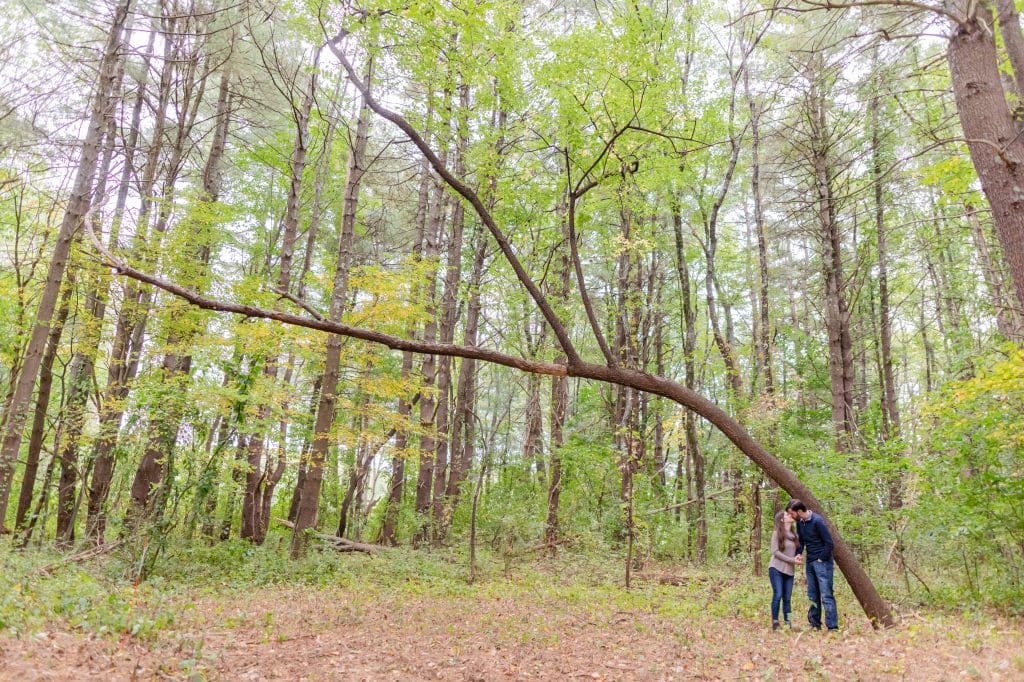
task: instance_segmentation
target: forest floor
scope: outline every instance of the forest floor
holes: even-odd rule
[[[303,563],[298,570],[241,557],[239,569],[179,566],[188,573],[167,572],[137,587],[111,577],[111,564],[68,568],[46,576],[11,563],[0,583],[0,680],[150,680],[157,679],[278,680],[822,680],[1024,680],[1024,627],[1020,621],[976,612],[957,614],[905,609],[897,628],[873,632],[843,584],[838,591],[844,627],[838,636],[810,630],[801,624],[793,631],[771,632],[765,616],[769,592],[766,579],[715,574],[681,566],[648,567],[627,592],[611,566],[582,566],[569,560],[515,565],[506,576],[497,560],[472,587],[465,582],[465,568],[454,556],[421,558],[406,551],[397,559],[347,556]],[[803,613],[807,599],[794,593],[794,610]],[[682,580],[680,585],[660,584],[666,573]]]

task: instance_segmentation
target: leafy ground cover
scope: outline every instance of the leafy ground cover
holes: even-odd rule
[[[449,552],[392,551],[377,557],[315,555],[300,563],[286,563],[281,547],[253,548],[238,544],[214,549],[194,549],[171,555],[151,581],[136,586],[120,577],[125,568],[115,556],[80,565],[53,565],[59,557],[45,553],[3,554],[0,565],[0,680],[132,679],[427,680],[600,679],[645,680],[730,679],[788,680],[965,679],[1024,679],[1024,634],[1019,620],[982,612],[904,610],[898,628],[873,633],[843,585],[839,593],[844,629],[837,637],[802,628],[773,634],[767,626],[767,580],[732,573],[674,565],[647,565],[628,591],[623,586],[618,565],[577,556],[515,564],[507,575],[502,562],[485,556],[477,583],[467,584],[464,556]],[[801,611],[806,600],[796,596],[794,605]]]

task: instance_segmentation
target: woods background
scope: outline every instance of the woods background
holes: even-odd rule
[[[310,528],[359,544],[481,545],[506,558],[528,550],[622,555],[626,577],[653,558],[763,569],[773,515],[789,496],[696,412],[615,377],[661,377],[709,399],[808,485],[888,599],[943,602],[954,598],[1019,610],[1024,586],[1024,223],[1021,201],[1024,41],[1013,0],[941,5],[712,2],[298,2],[139,0],[66,2],[5,4],[0,21],[0,373],[4,426],[0,468],[0,516],[11,544],[118,545],[133,576],[143,578],[175,546],[242,539],[260,545],[295,525],[291,554],[307,550]],[[263,318],[299,315],[414,341],[405,352]],[[243,316],[194,307],[181,296],[121,274],[128,269],[156,277],[188,294],[257,311]],[[578,378],[584,360],[601,362],[612,384]],[[415,135],[380,113],[397,112]]]

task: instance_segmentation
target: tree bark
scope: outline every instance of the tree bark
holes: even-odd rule
[[[134,510],[128,515],[138,520],[151,515],[151,496],[154,489],[164,481],[168,473],[185,408],[184,398],[188,389],[187,380],[193,361],[191,353],[180,354],[176,349],[189,347],[198,330],[185,330],[184,332],[170,331],[165,345],[174,350],[166,352],[161,366],[163,388],[168,392],[167,398],[151,418],[147,431],[146,445],[132,484],[131,504]],[[229,86],[231,75],[226,68],[221,75],[210,148],[202,176],[202,193],[198,200],[203,203],[214,203],[218,201],[221,189],[221,167],[226,145],[230,112]],[[197,280],[196,291],[203,291],[201,283],[206,277],[212,251],[200,234],[193,255],[194,261],[200,265],[195,275]],[[197,96],[202,97],[202,86]]]
[[[437,372],[437,358],[431,354],[423,358],[420,369],[422,392],[419,409],[420,436],[415,508],[423,524],[417,535],[417,542],[428,539],[437,439],[437,407],[439,397],[436,390]],[[431,179],[428,186],[432,189],[433,198],[427,200],[428,204],[424,226],[423,259],[432,263],[437,261],[439,254],[439,240],[444,221],[446,198],[443,186]],[[422,292],[427,320],[424,325],[423,338],[426,343],[437,341],[437,270],[433,269],[427,274],[422,286]]]
[[[137,365],[132,358],[138,354],[145,325],[146,309],[150,294],[133,281],[124,287],[124,295],[118,315],[107,370],[107,380],[100,405],[98,433],[92,451],[93,473],[89,492],[86,533],[97,545],[103,542],[106,523],[105,507],[113,478],[115,460],[114,453],[124,412],[124,405]],[[140,209],[136,223],[133,250],[149,264],[152,257],[145,244],[147,228],[166,130],[168,104],[177,54],[168,35],[174,28],[169,25],[160,30],[154,25],[150,36],[162,33],[164,46],[157,101],[154,107],[153,132],[139,185]],[[130,139],[133,156],[141,128],[141,112],[151,55],[148,51],[144,61],[145,70],[138,83],[139,92],[133,115],[133,128]],[[128,193],[127,167],[119,191],[111,232],[111,243],[115,246]],[[78,419],[78,411],[73,411],[69,416]]]
[[[973,163],[992,210],[1003,253],[1011,273],[1018,306],[1024,311],[1024,143],[1006,100],[1000,79],[991,12],[987,6],[979,5],[973,17],[956,26],[949,44],[948,59],[957,109]]]
[[[829,359],[832,419],[837,451],[849,451],[852,447],[855,428],[853,416],[855,371],[850,326],[851,315],[846,296],[846,281],[843,262],[843,240],[837,220],[834,192],[834,172],[831,161],[826,100],[819,83],[820,59],[814,59],[817,66],[810,69],[812,82],[806,101],[808,109],[809,141],[821,251],[821,264],[824,283],[824,311]]]
[[[189,140],[205,90],[209,69],[200,47],[187,54],[181,39],[181,33],[196,32],[199,46],[205,43],[191,16],[166,17],[164,39],[172,42],[171,62],[175,71],[181,70],[180,77],[183,82],[174,144],[171,149],[161,190],[161,202],[151,241],[149,256],[153,261],[168,227],[176,185],[185,157]],[[165,356],[162,366],[163,376],[169,387],[169,399],[157,408],[167,415],[149,422],[147,444],[131,487],[131,498],[125,524],[131,529],[149,513],[149,498],[152,487],[160,480],[163,467],[159,459],[162,452],[172,453],[183,406],[179,400],[180,376],[187,375],[191,365],[191,357],[171,354]],[[132,341],[127,373],[130,381],[137,373],[152,296],[150,289],[144,289],[138,296],[138,317],[132,330]],[[170,98],[170,89],[162,89],[160,97],[162,107]],[[201,75],[197,73],[200,63],[205,63],[207,67]]]
[[[760,122],[761,110],[755,97],[751,94],[749,86],[749,70],[744,69],[744,83],[750,111],[751,145],[751,190],[753,201],[759,266],[758,325],[759,336],[755,341],[759,373],[763,378],[764,393],[771,396],[774,392],[774,379],[772,370],[771,333],[769,302],[769,262],[761,183],[760,144]]]
[[[445,516],[447,493],[446,483],[449,471],[449,460],[455,457],[449,446],[454,440],[448,424],[456,419],[450,417],[450,392],[452,380],[452,358],[442,357],[438,359],[437,392],[439,400],[437,408],[437,432],[439,436],[433,470],[432,497],[432,542],[439,545],[447,531]],[[464,233],[464,204],[460,201],[454,201],[447,248],[438,337],[442,343],[453,343],[457,318],[458,296],[462,275],[462,257]],[[456,143],[454,168],[460,176],[465,174],[465,156],[469,138],[466,120],[470,110],[470,92],[468,84],[462,83],[458,86],[459,97],[458,108],[455,113]]]

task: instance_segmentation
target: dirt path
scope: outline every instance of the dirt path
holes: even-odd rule
[[[0,639],[0,680],[102,680],[205,679],[228,680],[664,680],[719,679],[954,680],[959,679],[1024,680],[1024,635],[1006,622],[968,629],[969,636],[948,634],[956,625],[948,621],[911,619],[893,630],[878,634],[855,624],[837,638],[812,631],[774,633],[748,619],[705,616],[686,618],[547,600],[511,600],[498,596],[433,597],[392,594],[365,595],[352,591],[287,588],[229,597],[207,597],[182,606],[180,619],[150,643],[124,636],[118,641],[57,630],[19,639]]]

